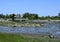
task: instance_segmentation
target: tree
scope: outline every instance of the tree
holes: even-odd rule
[[[28,12],[23,14],[23,18],[28,18],[29,17],[29,13]]]
[[[45,20],[45,17],[43,16],[38,18],[40,18],[40,20]]]
[[[30,14],[30,19],[38,19],[38,14]]]
[[[60,17],[60,13],[59,12],[58,17]]]
[[[60,20],[60,12],[58,15],[58,19]]]
[[[1,14],[0,13],[0,18],[5,18],[5,15]]]
[[[8,19],[9,18],[11,18],[11,13],[9,16],[8,14],[4,17]]]
[[[15,19],[15,14],[12,14],[12,21],[16,20]]]
[[[13,22],[15,19],[15,14],[11,14],[7,16],[12,19]]]
[[[23,18],[27,18],[31,20],[34,19],[38,19],[38,14],[34,14],[30,13],[26,12],[28,13],[23,14]]]

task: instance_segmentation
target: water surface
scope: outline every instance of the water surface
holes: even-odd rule
[[[46,35],[51,34],[57,37],[60,37],[60,23],[56,23],[52,22],[51,23],[47,22],[49,23],[44,23],[44,26],[36,28],[34,27],[28,27],[30,28],[26,27],[10,27],[4,26],[0,26],[0,32],[9,33],[19,33],[32,34],[41,34]]]

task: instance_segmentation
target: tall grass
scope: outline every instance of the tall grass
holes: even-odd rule
[[[51,38],[44,36],[46,37],[40,37],[34,38],[24,35],[19,35],[21,34],[18,35],[14,34],[10,34],[0,33],[0,42],[60,42],[60,40],[58,39],[49,39]]]

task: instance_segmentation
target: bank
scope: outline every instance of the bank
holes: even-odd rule
[[[10,21],[8,22],[0,22],[0,26],[6,26],[17,27],[40,27],[41,25],[42,24],[34,23],[24,23],[18,22]]]
[[[43,23],[52,22],[60,22],[60,20],[37,20],[39,19],[35,20],[22,19],[18,20],[20,19],[15,19],[15,21],[11,21],[10,19],[4,20],[4,19],[0,21],[0,26],[6,26],[19,27],[40,27],[44,25]]]
[[[42,36],[34,35],[30,35],[18,34],[10,34],[4,33],[0,33],[0,42],[60,42],[60,39],[52,39],[46,36]]]

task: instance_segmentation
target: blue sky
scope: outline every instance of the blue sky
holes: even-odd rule
[[[0,0],[0,13],[6,14],[15,13],[20,13],[21,15],[26,12],[32,13],[36,13],[40,16],[46,16],[51,15],[49,16],[54,16],[58,15],[58,14],[60,11],[60,0]]]

